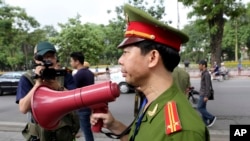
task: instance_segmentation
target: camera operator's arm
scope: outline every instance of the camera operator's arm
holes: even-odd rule
[[[119,134],[123,132],[127,127],[127,126],[122,123],[114,118],[112,114],[108,111],[108,113],[92,113],[90,121],[92,125],[95,125],[98,121],[99,120],[103,120],[103,127],[109,129],[112,133],[117,134]],[[124,135],[124,136],[119,139],[122,141],[128,141],[128,135]]]
[[[42,80],[39,78],[37,79],[36,79],[35,83],[31,90],[22,98],[19,101],[19,109],[22,113],[26,114],[29,110],[30,112],[31,106],[31,100],[32,96],[37,88],[42,84]],[[35,74],[39,75],[41,70],[44,68],[41,66],[37,66],[35,70]]]
[[[72,90],[76,88],[76,85],[74,81],[73,76],[69,73],[67,73],[64,80],[64,90]]]

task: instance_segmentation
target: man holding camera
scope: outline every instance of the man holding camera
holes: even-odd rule
[[[76,88],[72,75],[68,73],[63,73],[63,76],[56,76],[55,77],[56,73],[50,73],[52,72],[56,72],[56,66],[57,62],[56,51],[55,46],[48,42],[41,42],[34,48],[34,55],[35,67],[33,71],[29,71],[23,75],[20,79],[17,90],[16,99],[16,103],[19,104],[19,110],[24,114],[28,113],[30,116],[29,122],[26,127],[22,132],[27,141],[58,141],[56,140],[65,141],[71,141],[75,138],[75,134],[77,133],[79,128],[79,124],[77,116],[67,115],[61,120],[61,123],[65,123],[63,127],[59,127],[54,131],[48,131],[39,126],[33,118],[31,111],[31,100],[36,90],[39,86],[44,85],[51,89],[60,91],[67,90],[71,90]],[[69,130],[65,128],[67,126],[72,127],[74,126],[76,131],[72,131],[73,128]],[[64,119],[68,121],[72,121],[72,123],[63,121]],[[49,114],[45,116],[50,116]]]

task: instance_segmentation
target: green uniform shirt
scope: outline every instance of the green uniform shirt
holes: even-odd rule
[[[201,118],[198,114],[197,111],[194,110],[191,105],[187,99],[177,86],[174,84],[167,90],[155,100],[154,100],[145,112],[145,114],[143,118],[137,134],[135,137],[135,141],[206,141],[206,137],[208,141],[209,141],[209,134],[207,128]],[[166,129],[165,122],[165,118],[164,107],[168,101],[175,101],[177,106],[177,109],[182,128],[182,130],[177,132],[174,132],[169,135],[166,134],[165,129]],[[135,122],[134,122],[129,135],[129,139],[133,135],[135,128]],[[158,103],[158,106],[155,112],[156,113],[152,115],[153,110]],[[149,111],[151,111],[151,115],[150,117]]]
[[[183,69],[179,67],[176,67],[173,72],[172,74],[174,81],[180,89],[181,89],[184,93],[189,86],[190,88],[190,77],[188,73],[189,72],[187,72]]]

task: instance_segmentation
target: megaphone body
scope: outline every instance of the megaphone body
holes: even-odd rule
[[[52,130],[56,128],[59,124],[60,120],[67,114],[75,110],[85,107],[99,107],[102,105],[115,100],[120,94],[117,83],[112,83],[109,81],[106,82],[95,84],[72,90],[66,91],[56,91],[52,90],[47,87],[43,86],[38,87],[32,97],[31,106],[34,119],[38,122],[39,125],[48,130]]]

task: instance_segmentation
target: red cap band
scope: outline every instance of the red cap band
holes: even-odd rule
[[[135,36],[138,37],[146,39],[153,40],[156,42],[161,43],[168,46],[172,47],[178,51],[180,50],[181,42],[182,44],[181,38],[175,35],[168,30],[165,30],[159,27],[150,24],[134,21],[132,21],[128,23],[128,27],[126,32],[125,33],[125,37]]]

